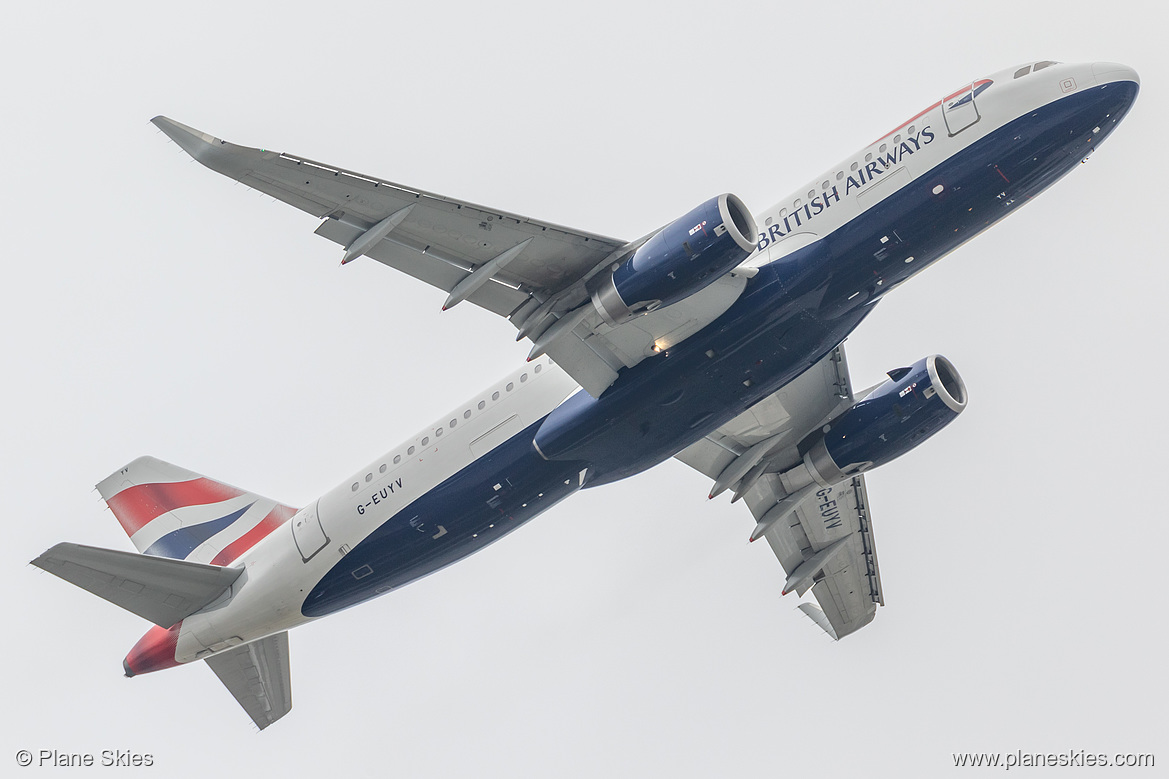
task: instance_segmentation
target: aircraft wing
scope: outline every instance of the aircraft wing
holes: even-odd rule
[[[730,275],[687,299],[616,327],[607,326],[590,302],[586,281],[631,253],[654,233],[630,242],[547,223],[494,208],[481,206],[283,153],[233,144],[160,115],[151,121],[201,164],[323,220],[315,232],[345,248],[342,264],[365,255],[446,292],[445,309],[465,300],[510,320],[522,336],[533,340],[533,354],[545,352],[591,394],[598,397],[616,378],[619,371],[691,335],[722,314],[740,294],[747,280]]]
[[[802,597],[810,588],[820,607],[804,602],[798,607],[837,641],[871,622],[883,597],[863,475],[828,488],[816,487],[794,499],[797,506],[793,514],[771,524],[763,535],[788,576],[783,593],[794,591]],[[678,454],[676,458],[716,481],[712,494],[730,489],[743,498],[757,523],[763,523],[787,496],[777,476],[801,460],[796,446],[803,438],[854,404],[843,347],[838,347],[796,379],[715,432]]]
[[[206,662],[261,730],[278,720],[290,711],[292,705],[288,635],[286,631],[207,657]]]

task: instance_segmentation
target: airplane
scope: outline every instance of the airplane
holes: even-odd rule
[[[363,175],[293,155],[236,145],[159,115],[152,122],[199,163],[321,219],[315,233],[343,247],[342,265],[366,256],[442,290],[444,309],[466,302],[508,319],[532,345],[527,364],[470,398],[305,507],[295,508],[148,456],[135,460],[96,485],[138,553],[60,543],[32,563],[154,623],[122,662],[128,677],[204,659],[262,731],[292,707],[287,630],[404,586],[493,543],[579,490],[616,482],[675,457],[711,481],[709,496],[744,500],[756,523],[749,540],[765,539],[787,575],[780,593],[815,596],[798,607],[833,639],[842,639],[868,624],[884,601],[864,474],[920,445],[967,407],[967,388],[951,361],[934,354],[893,370],[877,387],[853,388],[842,343],[886,294],[1047,189],[1086,159],[1128,113],[1140,89],[1136,72],[1121,64],[1038,61],[973,80],[908,119],[756,217],[733,194],[721,194],[633,242],[591,234]]]

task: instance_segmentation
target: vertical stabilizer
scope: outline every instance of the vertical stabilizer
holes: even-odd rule
[[[97,489],[139,552],[149,555],[222,566],[230,563],[291,517],[296,510],[272,500],[208,478],[152,457],[140,457],[99,483]]]

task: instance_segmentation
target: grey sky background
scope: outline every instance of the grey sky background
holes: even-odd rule
[[[5,269],[0,320],[4,366],[1,488],[10,505],[0,575],[6,598],[1,767],[21,748],[151,753],[164,775],[485,776],[939,776],[961,751],[1153,752],[1166,765],[1165,472],[1165,194],[1161,169],[1169,61],[1159,15],[1147,2],[950,4],[604,3],[332,4],[23,4],[6,10],[0,45],[5,84]],[[967,412],[939,436],[868,479],[887,605],[867,629],[835,645],[779,594],[784,575],[767,547],[745,543],[754,522],[744,507],[706,501],[707,480],[674,461],[627,482],[578,495],[477,556],[383,598],[292,632],[293,712],[261,735],[204,663],[126,681],[120,661],[148,624],[25,563],[58,540],[132,549],[91,485],[142,453],[301,506],[517,365],[526,353],[509,324],[469,305],[441,313],[442,294],[367,259],[339,269],[340,249],[312,234],[317,221],[192,163],[147,121],[159,112],[238,143],[280,150],[597,233],[631,239],[728,190],[758,212],[964,82],[1015,64],[1041,59],[1122,61],[1142,74],[1142,93],[1128,120],[1090,161],[1036,201],[891,295],[847,343],[855,385],[936,351],[955,362],[972,396]]]

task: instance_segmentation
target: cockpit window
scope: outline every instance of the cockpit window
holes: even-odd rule
[[[1014,74],[1014,78],[1017,79],[1027,75],[1030,73],[1039,71],[1050,66],[1060,64],[1059,62],[1053,61],[1042,61],[1031,65],[1025,66],[1017,70]]]

